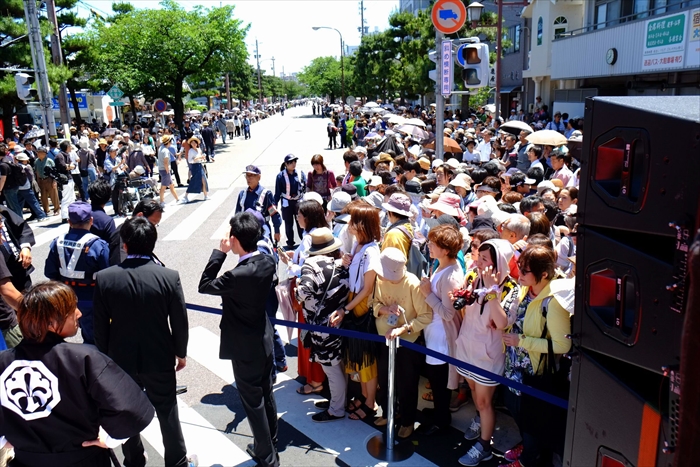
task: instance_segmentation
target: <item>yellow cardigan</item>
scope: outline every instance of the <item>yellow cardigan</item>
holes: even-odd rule
[[[539,365],[542,352],[546,354],[548,350],[547,340],[540,337],[544,328],[545,322],[542,315],[542,301],[549,296],[553,296],[548,305],[548,312],[546,320],[547,328],[547,337],[551,338],[555,355],[565,354],[571,349],[571,340],[564,336],[571,333],[570,313],[561,306],[552,292],[549,284],[535,297],[528,306],[523,323],[523,334],[521,334],[519,346],[528,350],[534,373],[539,375],[540,371]],[[529,288],[523,287],[523,295],[529,292]]]

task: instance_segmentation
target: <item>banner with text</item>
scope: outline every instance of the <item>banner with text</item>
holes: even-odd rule
[[[659,19],[653,19],[646,22],[642,62],[642,71],[649,71],[680,68],[684,66],[687,31],[686,26],[688,22],[688,13],[685,12]]]

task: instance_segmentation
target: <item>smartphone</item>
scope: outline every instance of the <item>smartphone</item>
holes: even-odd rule
[[[399,318],[397,315],[391,314],[387,319],[387,324],[392,327],[396,327]]]

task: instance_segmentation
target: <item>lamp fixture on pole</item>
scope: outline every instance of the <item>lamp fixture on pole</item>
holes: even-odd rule
[[[315,26],[311,28],[315,31],[322,29],[330,29],[334,30],[339,33],[340,39],[340,43],[341,53],[340,57],[341,65],[341,95],[343,106],[345,105],[345,98],[346,100],[345,91],[344,68],[344,43],[343,38],[341,33],[338,29],[330,27],[322,26]]]

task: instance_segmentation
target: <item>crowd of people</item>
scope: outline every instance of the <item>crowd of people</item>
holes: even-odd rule
[[[452,425],[452,413],[471,401],[477,414],[464,429],[464,438],[474,442],[458,463],[473,467],[492,457],[491,439],[496,429],[495,400],[501,401],[516,421],[523,441],[504,454],[511,467],[538,465],[563,447],[559,439],[565,420],[548,405],[494,380],[493,375],[548,390],[547,381],[568,376],[565,354],[570,350],[575,268],[578,180],[575,164],[564,146],[530,145],[526,129],[516,138],[483,123],[448,121],[443,136],[460,140],[467,151],[446,152],[442,158],[378,114],[355,119],[380,137],[355,141],[343,155],[345,173],[336,175],[325,166],[323,155],[313,155],[309,175],[296,170],[298,156],[286,155],[272,191],[260,185],[261,169],[251,164],[244,169],[248,189],[240,191],[229,231],[204,268],[198,291],[223,297],[220,358],[231,360],[237,386],[254,438],[247,451],[262,465],[279,466],[277,411],[272,389],[277,372],[288,371],[283,344],[269,320],[281,308],[292,311],[300,322],[399,338],[464,362],[460,367],[401,345],[396,356],[396,436],[405,440],[413,437],[417,420],[424,436],[439,436]],[[121,445],[130,465],[140,465],[143,447],[138,434],[157,412],[164,440],[166,465],[196,465],[196,456],[187,454],[177,412],[175,373],[186,366],[187,314],[177,272],[166,268],[153,253],[162,206],[157,200],[142,201],[119,230],[103,210],[113,192],[109,181],[99,179],[100,163],[96,164],[97,179],[87,185],[85,196],[92,204],[74,200],[64,207],[70,230],[52,242],[44,271],[51,282],[30,286],[32,231],[21,216],[0,207],[6,262],[0,261],[0,293],[5,299],[0,324],[10,352],[0,353],[0,371],[12,378],[19,370],[73,389],[60,393],[71,404],[82,398],[102,410],[79,421],[80,431],[68,430],[69,418],[53,416],[51,397],[29,406],[18,396],[1,407],[6,447],[14,446],[17,465],[48,465],[58,459],[67,465],[108,465],[105,449]],[[389,350],[366,340],[313,331],[299,335],[298,373],[306,382],[296,392],[326,396],[311,419],[320,423],[348,418],[382,427],[387,424]],[[172,186],[164,175],[176,133],[165,128],[151,140],[158,148],[158,167],[165,189]],[[113,144],[104,144],[106,174],[128,169],[129,162],[117,161]],[[431,391],[422,397],[435,407],[428,417],[417,413],[420,377],[425,376]],[[193,163],[205,162],[207,155],[198,151],[199,138],[186,134],[187,155],[194,149]],[[466,157],[472,142],[490,150],[487,160]],[[84,342],[94,343],[97,349],[63,341],[77,332],[79,321]],[[219,275],[228,252],[239,255],[237,267]],[[206,191],[206,176],[191,169],[193,179]],[[278,262],[285,264],[289,279],[278,282]],[[64,141],[54,162],[68,152],[70,143]],[[282,222],[287,235],[286,249],[280,245]],[[143,303],[163,305],[157,310],[143,310]],[[32,387],[21,386],[23,397],[31,397]],[[521,153],[526,155],[529,165],[520,169]],[[46,151],[36,162],[49,165]],[[45,422],[29,426],[27,421],[46,418]],[[122,134],[117,145],[129,145]]]
[[[444,153],[444,160],[382,115],[350,115],[356,126],[365,125],[378,135],[343,153],[346,172],[335,177],[319,154],[312,156],[309,176],[296,170],[298,156],[286,155],[276,179],[274,194],[260,186],[260,168],[250,165],[245,171],[249,189],[239,195],[238,212],[255,214],[264,232],[258,251],[285,262],[290,279],[276,286],[294,299],[289,304],[300,322],[380,334],[388,339],[403,338],[488,372],[474,372],[400,346],[396,358],[398,438],[409,439],[414,432],[421,375],[426,377],[431,391],[423,398],[435,404],[431,416],[423,419],[419,429],[426,435],[437,435],[451,425],[451,413],[473,400],[477,415],[464,428],[464,437],[476,442],[458,462],[471,467],[492,457],[491,440],[496,428],[495,399],[505,404],[519,427],[523,441],[505,454],[512,467],[536,465],[562,448],[563,419],[553,415],[553,409],[516,389],[501,386],[489,373],[537,387],[545,386],[551,375],[567,380],[568,366],[561,356],[569,352],[574,291],[578,170],[565,145],[534,145],[527,138],[534,131],[522,130],[517,136],[471,120],[446,122],[444,137],[455,139],[464,150]],[[382,426],[387,424],[388,349],[360,339],[345,339],[322,331],[301,334],[298,347],[299,374],[307,383],[296,392],[327,395],[328,401],[316,403],[321,411],[311,417],[315,422],[330,422],[348,417]],[[274,248],[283,221],[287,236],[287,248]],[[267,315],[273,317],[277,310],[277,300],[268,300]],[[273,372],[286,370],[286,363],[275,356]],[[477,158],[468,157],[475,145]],[[282,216],[276,209],[281,201]]]

